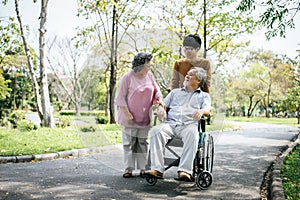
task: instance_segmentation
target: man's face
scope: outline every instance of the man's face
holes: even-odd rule
[[[200,82],[201,81],[197,79],[196,74],[197,70],[196,69],[192,69],[190,70],[189,70],[185,78],[186,86],[189,86],[195,89],[199,87]]]

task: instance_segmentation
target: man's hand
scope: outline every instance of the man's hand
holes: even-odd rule
[[[192,117],[193,117],[194,120],[200,120],[203,114],[203,112],[204,111],[200,110],[196,112],[195,112]]]

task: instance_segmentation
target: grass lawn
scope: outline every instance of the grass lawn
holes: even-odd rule
[[[286,159],[282,168],[283,187],[285,195],[285,199],[289,200],[293,200],[300,199],[300,149],[300,144],[297,145],[297,146],[292,152]]]
[[[297,124],[297,118],[274,118],[256,117],[249,117],[251,118],[245,117],[228,117],[225,119],[229,121],[246,122],[252,122],[263,123],[280,124],[284,124],[292,126],[300,126],[300,124]]]
[[[73,149],[77,149],[81,148],[103,146],[113,144],[121,143],[121,127],[117,125],[113,124],[114,125],[88,125],[95,128],[95,132],[82,132],[81,129],[83,126],[73,125],[66,128],[39,128],[35,130],[28,132],[22,132],[17,129],[4,128],[0,128],[0,156],[6,156],[29,155],[49,153]]]

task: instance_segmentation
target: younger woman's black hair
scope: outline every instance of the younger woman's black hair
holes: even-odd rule
[[[201,40],[200,36],[197,34],[188,34],[185,38],[184,37],[183,46],[191,46],[195,48],[201,48],[202,41]]]

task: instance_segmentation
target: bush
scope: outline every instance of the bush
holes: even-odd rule
[[[105,114],[104,111],[83,111],[79,113],[81,114],[79,115],[84,116],[97,116],[99,114],[103,115]],[[60,115],[75,116],[76,114],[77,113],[73,110],[62,110],[59,112],[59,116]]]
[[[59,116],[56,122],[56,126],[60,128],[66,128],[66,127],[71,125],[71,118],[68,116]]]
[[[108,123],[108,119],[105,115],[104,113],[97,113],[96,118],[97,119],[95,119],[97,124],[107,124]]]
[[[80,112],[80,115],[83,116],[95,116],[100,112],[98,111],[83,111],[85,112]]]
[[[88,126],[90,127],[84,127],[80,128],[81,132],[94,132],[97,130],[92,126]]]
[[[16,110],[14,111],[9,115],[8,120],[11,124],[13,128],[17,128],[17,125],[18,121],[23,120],[27,119],[26,118],[25,114],[26,112],[27,111],[20,110]]]
[[[76,112],[75,114],[75,111],[63,110],[65,111],[61,111],[60,110],[59,115],[66,116],[75,116]]]
[[[23,120],[19,120],[17,123],[17,128],[21,131],[26,132],[24,131],[29,131],[36,130],[38,128],[32,121],[25,119],[21,119]]]
[[[55,110],[59,112],[59,110],[60,112],[63,106],[61,102],[62,101],[57,101],[53,103],[53,106]]]

